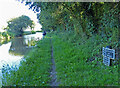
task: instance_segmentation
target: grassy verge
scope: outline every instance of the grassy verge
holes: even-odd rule
[[[33,31],[24,31],[23,35],[35,34],[36,32],[32,30]]]
[[[38,32],[44,32],[41,30],[39,31],[35,31]]]
[[[82,36],[75,35],[72,31],[70,32],[62,32],[56,33],[58,32],[53,32],[50,34],[52,37],[53,49],[54,57],[56,65],[56,69],[58,80],[60,80],[60,86],[106,86],[110,85],[111,86],[118,85],[118,65],[117,61],[113,66],[105,66],[102,62],[103,57],[102,56],[102,47],[104,47],[107,45],[109,45],[109,41],[111,40],[104,39],[99,35],[95,35],[91,37],[88,40],[84,35]],[[21,64],[19,69],[17,70],[10,70],[11,74],[7,73],[3,75],[5,79],[7,80],[3,79],[3,84],[6,85],[14,85],[37,86],[49,86],[50,79],[49,75],[51,74],[49,72],[51,68],[51,55],[50,50],[51,52],[50,45],[50,41],[49,37],[46,36],[43,40],[39,41],[36,48],[25,57],[26,58],[25,61],[21,61]],[[112,48],[116,48],[116,43],[113,38],[113,40],[115,42],[110,44],[114,47]]]
[[[101,54],[102,53],[102,49],[103,45],[104,47],[110,43],[104,39],[103,39],[98,35],[92,37],[88,39],[84,36],[82,37],[78,37],[72,33],[63,33],[59,34],[55,33],[53,35],[54,54],[54,56],[56,65],[56,69],[58,78],[61,82],[60,86],[105,86],[112,85],[110,86],[117,85],[118,85],[118,65],[109,66],[105,66],[102,62],[102,58],[103,58]]]
[[[20,66],[18,70],[14,68],[15,69],[8,68],[10,69],[5,69],[8,71],[4,74],[3,75],[4,79],[3,80],[3,85],[6,86],[7,85],[11,86],[9,85],[15,86],[13,85],[28,86],[49,86],[50,79],[49,76],[50,74],[49,73],[51,66],[50,67],[51,63],[51,54],[50,39],[45,37],[44,39],[38,42],[37,47],[30,52],[26,57],[25,55],[25,60],[22,60]],[[7,72],[10,71],[10,74]],[[5,70],[2,71],[5,72]]]

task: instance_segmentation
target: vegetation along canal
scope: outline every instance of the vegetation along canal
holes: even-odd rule
[[[2,67],[10,66],[9,67],[19,66],[19,64],[22,59],[27,52],[31,49],[33,48],[31,47],[35,46],[34,43],[35,45],[35,40],[40,40],[42,38],[42,34],[41,32],[37,32],[36,34],[25,35],[21,37],[16,37],[9,42],[0,46],[0,72],[2,72],[1,69],[2,71]]]

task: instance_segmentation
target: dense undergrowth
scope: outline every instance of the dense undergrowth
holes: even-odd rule
[[[102,36],[98,35],[91,37],[88,40],[85,36],[81,37],[77,36],[79,35],[74,35],[74,33],[70,32],[68,34],[67,30],[66,33],[60,32],[62,33],[56,33],[52,34],[53,38],[54,54],[54,56],[56,64],[56,68],[58,79],[61,83],[60,86],[105,86],[112,85],[110,86],[117,85],[118,85],[118,62],[112,63],[112,66],[105,66],[102,62],[103,57],[102,56],[102,47],[106,47],[106,45],[110,45],[110,44],[107,38],[106,39],[101,37]],[[111,45],[115,48],[117,41],[115,43],[115,40],[113,45],[111,42]]]
[[[50,51],[51,53],[50,48],[51,50],[50,44],[50,40],[49,38],[45,38],[37,43],[37,47],[31,51],[28,55],[25,56],[25,59],[22,60],[20,64],[19,69],[15,68],[9,68],[9,66],[3,69],[3,86],[14,86],[18,85],[23,86],[48,86],[49,84],[50,78],[48,77],[50,74],[49,72],[51,64],[51,58]]]

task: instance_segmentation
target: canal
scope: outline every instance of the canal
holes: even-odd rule
[[[26,54],[36,46],[35,43],[36,45],[35,41],[41,40],[43,37],[42,33],[40,32],[36,32],[36,34],[25,35],[21,37],[16,37],[13,39],[11,39],[11,41],[5,44],[2,44],[0,47],[0,86],[2,83],[2,69],[8,66],[11,67],[19,67],[20,61],[23,60],[25,54]]]

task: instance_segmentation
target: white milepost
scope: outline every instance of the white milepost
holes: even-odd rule
[[[103,63],[108,66],[110,66],[110,59],[115,59],[115,50],[113,49],[111,49],[103,47],[102,53],[103,57]]]

